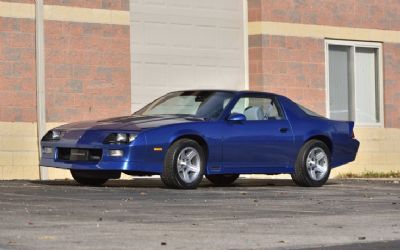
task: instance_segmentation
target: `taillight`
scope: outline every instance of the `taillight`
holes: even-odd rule
[[[353,130],[351,133],[351,137],[354,139],[355,138],[355,134]]]

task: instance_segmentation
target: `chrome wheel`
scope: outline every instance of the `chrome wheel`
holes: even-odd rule
[[[186,147],[181,150],[181,151],[178,156],[177,161],[177,171],[180,177],[184,182],[189,183],[193,182],[194,181],[198,178],[201,168],[201,159],[199,153],[195,148],[191,147]]]
[[[307,171],[309,175],[309,176],[312,180],[319,181],[323,179],[326,175],[328,171],[328,157],[326,153],[322,148],[318,147],[313,147],[310,151],[307,157],[306,163]]]

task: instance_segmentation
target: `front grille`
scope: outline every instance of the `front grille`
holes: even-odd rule
[[[70,161],[91,162],[98,162],[101,160],[102,154],[102,150],[100,149],[96,149],[66,148],[58,148],[57,159],[59,160],[66,161]]]

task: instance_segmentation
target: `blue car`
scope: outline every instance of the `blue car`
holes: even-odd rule
[[[72,123],[50,130],[41,140],[42,153],[40,163],[43,166],[68,169],[76,181],[83,185],[103,185],[107,180],[120,178],[121,173],[135,176],[140,175],[160,175],[162,180],[167,187],[183,189],[195,189],[204,177],[216,185],[230,185],[242,174],[291,174],[293,181],[300,186],[313,187],[322,186],[328,179],[332,168],[351,162],[355,159],[359,146],[353,132],[354,123],[350,121],[335,121],[322,117],[285,97],[277,94],[249,91],[203,90],[191,90],[170,93],[157,99],[132,115],[95,121]]]

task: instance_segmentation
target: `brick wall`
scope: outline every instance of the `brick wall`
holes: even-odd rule
[[[248,0],[248,20],[249,22],[260,21],[262,20],[262,5],[261,0]]]
[[[96,24],[52,21],[45,21],[46,63],[46,86],[47,122],[67,122],[130,114],[130,59],[129,36],[129,25]]]
[[[284,95],[321,114],[326,114],[325,103],[325,87],[324,40],[315,38],[267,35],[249,35],[249,67],[250,89],[273,92]],[[248,0],[248,16],[249,22],[270,20],[270,11],[277,9],[286,16],[286,5],[291,5],[290,1],[278,1]],[[287,20],[282,18],[280,21]]]
[[[380,29],[395,30],[400,30],[400,18],[398,14],[400,11],[400,2],[392,0],[300,0],[249,0],[251,22],[255,20],[296,23],[323,25]],[[259,7],[257,12],[257,4]]]
[[[2,0],[2,2],[6,2],[19,3],[27,3],[32,4],[36,1],[34,0]]]
[[[32,19],[0,17],[0,108],[0,121],[25,122],[32,122],[36,120],[36,96],[35,65],[35,46],[34,42],[35,36],[35,23]]]
[[[130,68],[129,25],[122,25],[57,21],[45,20],[45,40],[46,104],[47,122],[66,122],[100,118],[130,114]],[[36,118],[36,86],[35,63],[35,20],[27,18],[0,17],[0,121],[7,122],[34,122]],[[129,0],[76,1],[46,0],[45,4],[117,10],[129,10]],[[20,0],[18,1],[8,1],[15,3],[33,4],[33,0]]]
[[[384,94],[385,96],[384,101],[385,123],[385,127],[400,128],[400,113],[399,109],[400,105],[400,44],[385,43],[383,47],[384,55]]]
[[[255,35],[249,37],[249,56],[250,88],[256,90],[273,92],[285,95],[315,111],[321,114],[325,114],[325,104],[324,55],[324,41],[320,39],[264,35]]]
[[[59,5],[75,7],[86,8],[102,9],[117,10],[129,10],[129,0],[88,0],[84,1],[80,0],[44,0],[44,4],[49,5]]]

